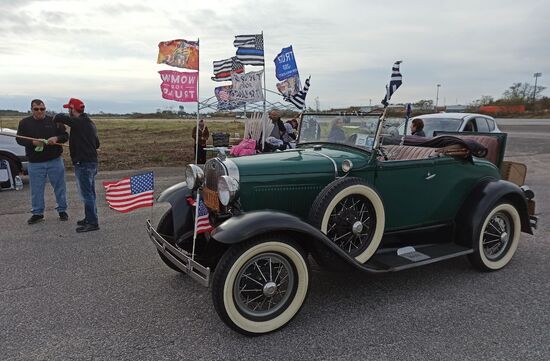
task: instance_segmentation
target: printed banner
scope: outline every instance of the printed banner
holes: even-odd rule
[[[291,77],[295,75],[298,75],[298,71],[294,55],[292,46],[286,47],[288,48],[283,48],[274,60],[276,68],[276,76],[278,80],[283,80]]]
[[[199,43],[194,41],[188,41],[181,39],[167,41],[158,43],[159,51],[157,62],[159,64],[164,63],[171,66],[195,70],[199,70]]]
[[[232,85],[226,86],[215,87],[215,95],[218,101],[218,110],[231,110],[245,106],[245,102],[239,101],[233,101],[231,95],[232,89]]]
[[[255,102],[264,100],[264,95],[262,87],[262,83],[261,79],[264,71],[259,71],[257,72],[251,72],[243,74],[239,74],[233,73],[232,76],[233,89],[231,93],[232,100],[248,102]]]
[[[276,86],[279,92],[285,97],[289,97],[296,94],[299,91],[300,87],[300,80],[298,75],[294,76],[286,79],[281,82],[276,84]]]
[[[196,102],[198,99],[197,88],[198,76],[198,72],[181,72],[169,70],[159,71],[162,81],[161,87],[162,97],[165,99],[183,102]]]

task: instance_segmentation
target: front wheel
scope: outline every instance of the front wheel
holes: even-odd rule
[[[519,214],[517,210],[512,204],[506,203],[500,203],[490,209],[484,218],[474,240],[474,253],[469,255],[469,259],[474,266],[483,271],[493,271],[501,269],[508,264],[515,253],[518,245],[521,231],[521,223]]]
[[[212,281],[212,294],[214,306],[221,319],[230,327],[240,333],[247,335],[258,335],[274,331],[284,326],[298,313],[304,302],[308,292],[310,275],[309,265],[304,252],[298,244],[287,238],[280,236],[267,236],[256,239],[250,240],[232,247],[224,254],[217,267]]]

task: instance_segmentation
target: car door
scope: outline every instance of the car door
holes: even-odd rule
[[[394,230],[416,226],[432,222],[429,216],[433,213],[431,210],[434,206],[434,200],[441,197],[432,191],[432,183],[434,178],[430,172],[433,167],[433,159],[421,159],[419,160],[408,160],[378,161],[374,181],[376,190],[380,193],[384,205],[386,221],[386,231]]]

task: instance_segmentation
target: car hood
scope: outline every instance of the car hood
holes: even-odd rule
[[[346,159],[352,161],[355,169],[363,167],[367,164],[370,157],[369,153],[361,151],[357,151],[334,147],[326,146],[317,151],[312,148],[303,148],[271,153],[267,153],[250,156],[239,157],[230,159],[238,166],[240,177],[247,176],[270,175],[294,174],[323,173],[327,172],[334,173],[336,168],[340,173],[342,162]]]

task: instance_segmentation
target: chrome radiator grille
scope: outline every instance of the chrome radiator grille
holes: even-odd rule
[[[206,187],[211,190],[217,192],[217,186],[218,178],[223,175],[227,175],[226,169],[224,165],[220,161],[218,158],[214,158],[207,161],[204,166],[205,182]]]

